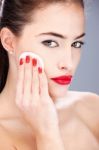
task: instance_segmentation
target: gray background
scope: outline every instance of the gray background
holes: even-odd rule
[[[86,21],[86,34],[85,41],[86,43],[83,49],[81,60],[81,61],[76,72],[74,79],[71,85],[70,90],[85,91],[89,92],[93,92],[97,94],[99,94],[99,0],[93,0],[93,3],[89,4],[90,6],[89,5],[88,15]]]

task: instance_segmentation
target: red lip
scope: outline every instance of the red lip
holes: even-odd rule
[[[61,85],[67,85],[71,83],[72,76],[70,75],[66,76],[62,76],[54,78],[51,78],[53,81]]]

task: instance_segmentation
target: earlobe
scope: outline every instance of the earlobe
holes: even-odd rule
[[[7,28],[3,28],[2,30],[1,28],[0,35],[2,45],[7,52],[11,54],[14,53],[15,45],[15,35]]]

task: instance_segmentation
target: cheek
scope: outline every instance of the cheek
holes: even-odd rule
[[[69,86],[62,87],[62,86],[57,85],[54,83],[53,83],[50,81],[48,85],[49,94],[53,99],[54,101],[54,97],[56,99],[60,97],[64,97],[66,94],[68,90]]]
[[[55,68],[53,64],[52,66],[52,62],[49,62],[45,61],[44,65],[45,63],[45,72],[48,79],[54,76],[55,72]]]
[[[81,56],[81,50],[78,49],[76,50],[77,49],[73,50],[72,55],[72,56],[75,61],[79,61]]]
[[[54,71],[56,66],[56,60],[58,59],[55,58],[56,54],[52,53],[51,53],[46,50],[46,52],[42,53],[43,59],[44,57],[45,68],[46,72],[49,72],[49,74],[52,74],[53,71],[56,72]]]
[[[75,50],[72,56],[73,58],[73,63],[74,69],[75,71],[80,62],[81,55],[81,51],[80,50],[76,50],[76,53]]]

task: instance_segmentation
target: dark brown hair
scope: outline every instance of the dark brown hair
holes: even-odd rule
[[[16,36],[20,36],[20,35],[22,32],[23,27],[28,23],[30,23],[32,20],[31,14],[33,15],[35,11],[40,9],[43,8],[49,4],[56,3],[68,3],[66,2],[73,3],[78,3],[83,7],[84,7],[84,3],[83,0],[0,0],[0,4],[2,9],[2,12],[0,20],[0,30],[4,27],[6,27],[10,29]],[[9,61],[7,52],[3,47],[0,39],[0,92],[2,91],[5,85],[7,78],[9,67]],[[3,1],[3,5],[2,3]]]

